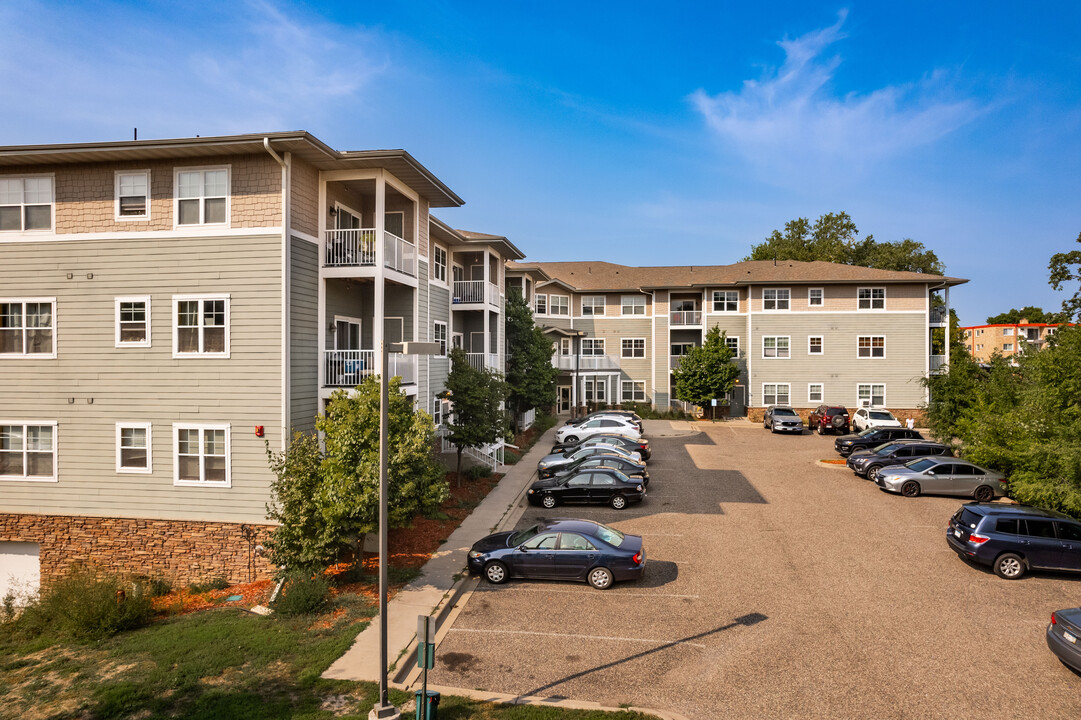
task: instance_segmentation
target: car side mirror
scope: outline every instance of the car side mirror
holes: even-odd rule
[[[526,546],[522,545],[517,548],[518,550],[519,551],[524,553],[528,551],[527,550]]]
[[[936,474],[933,470],[929,470],[924,472],[924,474],[929,476],[933,476]]]

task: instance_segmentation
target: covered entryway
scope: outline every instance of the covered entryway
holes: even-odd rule
[[[558,413],[569,413],[571,408],[571,386],[558,386]]]
[[[0,601],[10,595],[15,596],[15,605],[21,605],[24,598],[37,594],[40,584],[40,548],[39,543],[0,541]]]

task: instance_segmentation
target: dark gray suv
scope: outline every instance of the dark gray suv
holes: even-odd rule
[[[952,450],[944,444],[921,440],[900,440],[895,442],[885,443],[873,449],[853,452],[848,458],[846,465],[856,474],[876,482],[882,468],[894,465],[901,465],[917,458],[938,456],[953,457]]]
[[[1005,579],[1018,579],[1029,570],[1045,569],[1081,572],[1081,523],[1061,513],[1023,505],[1007,505],[991,503],[966,503],[954,514],[949,523],[946,538],[949,545],[960,557],[992,568],[996,574]]]

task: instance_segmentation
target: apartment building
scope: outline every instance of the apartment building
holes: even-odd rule
[[[255,548],[268,530],[265,513],[271,479],[264,447],[282,449],[294,430],[309,430],[328,395],[381,371],[380,343],[413,340],[461,344],[480,365],[503,370],[503,265],[524,256],[504,237],[455,230],[429,214],[464,201],[404,150],[340,152],[304,132],[202,138],[0,148],[0,576],[11,569],[32,583],[82,561],[107,570],[153,572],[184,582],[225,574],[237,580],[268,570]],[[387,372],[401,376],[404,390],[440,422],[448,410],[439,399],[449,362],[445,353],[431,358],[391,354]]]
[[[672,371],[691,347],[700,346],[708,329],[719,326],[735,353],[741,375],[730,396],[719,400],[730,405],[731,413],[759,420],[766,405],[784,404],[809,410],[821,403],[887,407],[903,415],[913,414],[926,395],[919,380],[948,363],[948,357],[932,354],[931,329],[948,327],[948,289],[967,280],[821,262],[751,261],[722,266],[632,267],[603,262],[510,262],[507,283],[531,301],[537,322],[549,332],[555,344],[554,364],[561,370],[558,393],[561,410],[582,405],[646,402],[662,408],[676,406]]]
[[[1020,322],[1015,324],[996,324],[969,326],[959,328],[969,353],[979,362],[988,362],[996,351],[1005,358],[1033,349],[1041,349],[1060,326],[1059,324],[1037,323],[1030,323],[1023,317]]]

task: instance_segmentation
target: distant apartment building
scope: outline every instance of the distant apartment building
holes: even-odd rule
[[[989,362],[995,351],[1005,358],[1034,349],[1041,349],[1060,326],[1060,324],[1030,323],[1023,317],[1019,323],[1011,324],[994,324],[960,327],[959,331],[970,354],[979,362]]]
[[[503,371],[504,266],[524,256],[504,237],[455,230],[429,214],[432,209],[461,206],[463,200],[403,150],[339,152],[305,132],[202,138],[0,148],[0,575],[55,576],[77,561],[108,570],[166,575],[183,582],[221,575],[242,580],[249,567],[267,570],[254,549],[269,528],[265,517],[271,479],[263,444],[279,451],[295,430],[310,430],[329,395],[385,370],[402,378],[403,389],[440,423],[450,410],[439,394],[448,372],[447,346],[461,345],[475,365]],[[445,351],[433,358],[391,354],[388,368],[380,367],[380,343],[403,340],[440,341]]]
[[[904,416],[914,413],[927,396],[920,380],[948,363],[948,356],[932,354],[931,330],[948,327],[948,289],[967,280],[917,273],[888,271],[823,262],[751,261],[722,266],[632,267],[603,262],[510,262],[507,273],[508,287],[522,293],[533,305],[536,321],[552,336],[555,349],[553,362],[559,369],[558,408],[643,402],[662,408],[677,406],[672,371],[690,348],[701,345],[707,330],[720,327],[740,366],[739,381],[727,398],[718,398],[736,414],[760,420],[765,407],[778,403],[808,410],[822,403],[890,408]]]

